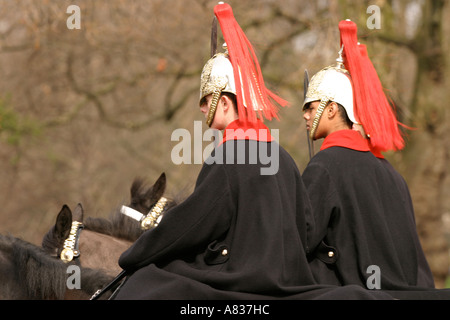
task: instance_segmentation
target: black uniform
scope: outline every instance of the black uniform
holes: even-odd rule
[[[212,158],[223,159],[224,164],[212,163],[209,158],[201,169],[193,194],[181,204],[167,212],[158,227],[143,234],[130,249],[120,256],[119,264],[131,275],[117,294],[116,299],[229,299],[322,298],[327,299],[390,298],[382,295],[373,295],[365,290],[355,286],[340,288],[316,284],[309,269],[304,246],[308,227],[305,218],[310,210],[305,188],[295,163],[288,153],[274,141],[247,140],[243,141],[227,140],[213,151]],[[262,154],[267,151],[274,161],[278,161],[278,169],[275,174],[261,175],[261,168],[271,166],[259,155],[255,164],[249,155],[256,150]],[[245,164],[239,164],[241,153],[245,147]],[[234,156],[230,157],[230,144],[234,146]]]
[[[399,200],[403,204],[403,208],[405,212],[405,215],[411,217],[415,227],[415,218],[414,209],[409,189],[405,180],[395,169],[384,157],[378,157],[379,162],[383,165],[392,178],[393,182],[398,189],[401,196]],[[420,287],[429,288],[434,288],[435,286],[433,276],[430,268],[423,251],[418,237],[414,237],[414,245],[416,249],[417,261],[417,281],[416,285]]]
[[[301,176],[307,188],[314,214],[310,218],[314,227],[308,230],[307,242],[311,269],[318,283],[341,285],[353,284],[370,289],[391,290],[394,297],[407,298],[429,298],[449,297],[449,292],[432,290],[434,282],[418,238],[410,196],[404,179],[384,162],[372,154],[367,143],[357,131],[343,130],[330,134],[324,141],[320,152],[314,156]],[[417,290],[418,294],[409,295],[405,290]],[[377,272],[380,279],[374,278]]]

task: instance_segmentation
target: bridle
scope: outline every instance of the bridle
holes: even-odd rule
[[[77,258],[81,257],[80,256],[79,243],[79,239],[81,232],[84,227],[83,222],[73,221],[71,227],[69,235],[64,241],[63,248],[59,256],[61,260],[67,263],[75,259],[79,262]]]
[[[157,227],[163,217],[163,215],[168,199],[162,196],[155,205],[154,204],[146,216],[138,211],[134,209],[127,206],[122,206],[120,212],[135,220],[139,221],[141,226],[141,230],[147,230]]]
[[[163,216],[168,199],[162,196],[155,205],[154,204],[146,216],[138,211],[134,209],[127,206],[122,205],[120,212],[135,220],[139,221],[141,226],[141,230],[148,230],[156,227],[160,222]],[[117,285],[127,274],[125,270],[122,270],[112,281],[103,288],[96,291],[90,300],[96,300],[107,291]],[[114,294],[120,288],[123,283],[115,289]]]
[[[147,215],[145,215],[134,209],[126,206],[122,206],[120,212],[140,222],[141,230],[148,230],[158,226],[163,216],[168,199],[162,196],[155,205],[153,205]],[[68,263],[75,260],[78,264],[81,253],[79,248],[80,234],[84,227],[83,223],[78,221],[73,221],[70,229],[69,236],[65,239],[62,250],[59,256],[62,261]]]

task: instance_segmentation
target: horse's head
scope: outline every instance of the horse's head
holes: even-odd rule
[[[53,256],[57,256],[62,249],[66,240],[69,237],[73,222],[76,221],[82,223],[83,221],[83,215],[84,213],[82,205],[79,203],[76,207],[73,213],[65,203],[57,216],[55,224],[43,238],[42,246],[46,252]]]
[[[72,213],[71,209],[65,204],[56,218],[56,223],[43,238],[42,247],[53,256],[59,258],[65,243],[70,243],[74,238],[74,221],[82,222],[84,227],[82,232],[75,235],[78,242],[80,255],[79,262],[85,267],[96,269],[103,269],[109,274],[116,275],[120,270],[117,262],[119,257],[143,232],[140,222],[132,219],[121,213],[120,208],[113,212],[108,219],[100,217],[88,217],[83,220],[83,208],[80,203]],[[162,173],[155,183],[150,187],[146,186],[143,179],[138,178],[134,180],[130,189],[131,197],[128,207],[145,215],[149,213],[153,208],[158,207],[158,203],[165,191],[166,185],[166,178],[165,173]],[[177,204],[173,201],[168,201],[164,208],[167,209]]]
[[[166,176],[164,172],[163,172],[153,185],[153,186],[148,188],[146,187],[143,179],[137,178],[133,181],[130,191],[131,200],[129,207],[130,207],[142,213],[143,214],[147,214],[150,210],[164,194],[166,187]]]
[[[151,188],[147,188],[145,187],[142,179],[135,179],[131,188],[131,204],[128,206],[122,206],[121,213],[139,222],[141,228],[145,231],[153,228],[158,225],[166,211],[177,204],[174,200],[169,200],[163,196],[166,186],[166,177],[164,171]]]
[[[58,213],[55,224],[43,238],[42,247],[50,255],[66,262],[70,262],[74,261],[81,264],[85,267],[103,270],[111,275],[115,275],[121,270],[117,263],[119,255],[131,245],[130,241],[119,239],[110,234],[111,224],[107,224],[107,228],[105,230],[97,230],[89,225],[90,218],[88,218],[86,227],[82,224],[83,220],[84,212],[82,205],[78,204],[73,213],[67,205],[63,205],[62,210]],[[82,233],[79,227],[83,228]]]
[[[89,299],[94,293],[98,289],[102,288],[112,280],[112,276],[106,274],[100,270],[94,270],[80,267],[77,274],[68,270],[69,265],[51,257],[41,248],[22,239],[0,234],[0,299],[14,300],[23,299],[29,300],[34,299]],[[68,285],[68,273],[74,273],[74,278],[75,276],[81,287],[72,289]]]

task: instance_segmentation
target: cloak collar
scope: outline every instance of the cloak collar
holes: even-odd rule
[[[384,159],[384,155],[377,149],[373,148],[372,147],[369,142],[369,146],[371,149],[372,154],[377,158],[382,159]]]
[[[328,148],[336,146],[338,147],[342,147],[358,151],[371,151],[368,141],[362,137],[358,131],[347,129],[349,130],[342,130],[336,131],[328,135],[324,140],[320,150],[324,150]]]
[[[253,140],[267,142],[275,140],[270,133],[270,131],[266,125],[259,119],[255,122],[249,122],[251,121],[237,119],[229,124],[225,129],[224,132],[222,143],[229,140]]]

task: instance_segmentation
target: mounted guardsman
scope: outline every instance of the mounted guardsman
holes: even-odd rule
[[[434,281],[417,234],[413,207],[406,182],[382,156],[381,151],[400,150],[404,145],[398,121],[385,95],[375,70],[362,46],[357,43],[356,26],[352,21],[341,21],[339,27],[341,34],[341,50],[336,65],[324,68],[313,76],[309,85],[303,106],[304,116],[312,140],[324,138],[320,151],[311,159],[302,176],[310,197],[315,228],[308,231],[308,246],[311,250],[310,263],[315,279],[320,283],[341,285],[356,284],[369,289],[396,290],[418,290],[434,288]],[[378,271],[378,279],[370,278],[372,270]],[[423,298],[418,294],[413,298]]]
[[[215,161],[206,160],[198,177],[194,191],[184,202],[167,211],[157,227],[145,232],[120,258],[119,263],[127,277],[116,293],[115,299],[237,299],[298,298],[372,298],[380,296],[355,286],[341,287],[316,285],[309,268],[305,250],[307,223],[305,219],[310,209],[306,191],[296,164],[286,151],[278,145],[263,122],[263,118],[270,119],[277,117],[277,105],[286,105],[285,101],[268,90],[265,86],[259,65],[251,44],[235,20],[231,7],[227,4],[219,3],[214,10],[227,45],[228,52],[215,54],[205,65],[201,77],[200,110],[211,128],[226,131],[223,140],[214,150],[211,156]],[[251,154],[261,148],[277,151],[278,170],[269,174],[262,173],[267,164]]]

